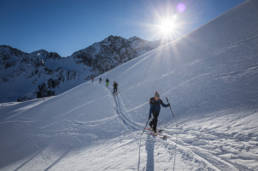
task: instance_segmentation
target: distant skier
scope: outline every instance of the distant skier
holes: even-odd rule
[[[113,86],[113,93],[114,95],[117,94],[118,88],[118,83],[114,81]]]
[[[99,83],[101,84],[102,80],[101,76],[99,79]]]
[[[94,82],[94,76],[91,76],[91,81]]]
[[[106,79],[106,87],[110,86],[109,85],[109,79]]]
[[[153,117],[149,124],[153,131],[156,133],[157,129],[156,131],[158,121],[158,117],[160,112],[161,106],[159,105],[162,105],[164,107],[168,107],[170,106],[169,102],[168,104],[164,104],[162,100],[161,101],[160,96],[158,92],[156,90],[155,95],[155,96],[151,98],[150,99],[149,104],[150,102],[149,120],[151,119],[151,115]]]

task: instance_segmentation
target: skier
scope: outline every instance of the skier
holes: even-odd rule
[[[113,94],[115,95],[117,93],[118,87],[118,83],[114,81],[113,84]]]
[[[110,86],[109,85],[109,79],[106,79],[106,87]]]
[[[99,79],[99,83],[101,84],[102,80],[101,76]]]
[[[164,104],[162,100],[161,101],[160,96],[158,92],[156,90],[155,95],[155,96],[151,98],[150,99],[149,104],[150,102],[149,120],[151,119],[151,114],[153,117],[149,124],[152,129],[156,135],[157,132],[156,128],[157,126],[158,118],[160,111],[161,107],[159,106],[162,105],[164,107],[168,107],[170,106],[169,102],[168,104]]]
[[[91,80],[93,84],[94,81],[94,76],[91,76]]]

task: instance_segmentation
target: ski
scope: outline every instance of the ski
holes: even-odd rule
[[[145,128],[145,130],[149,131],[145,133],[149,134],[147,135],[152,135],[154,137],[158,137],[164,140],[168,139],[167,138],[167,136],[162,134],[163,130],[159,130],[155,133],[151,128]]]

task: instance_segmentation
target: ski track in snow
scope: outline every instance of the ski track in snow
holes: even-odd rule
[[[205,135],[209,134],[213,137],[215,133],[206,132],[202,132],[198,130],[184,130],[177,132],[169,130],[165,130],[166,134],[164,134],[168,137],[168,141],[161,140],[157,137],[152,137],[151,135],[147,135],[143,134],[139,143],[138,155],[137,170],[145,170],[150,171],[154,170],[154,162],[155,164],[154,158],[155,158],[154,154],[155,142],[157,141],[166,149],[170,156],[170,160],[171,168],[164,168],[164,170],[170,170],[168,169],[176,170],[176,156],[178,152],[183,156],[188,156],[183,159],[193,161],[197,163],[204,168],[208,170],[223,170],[227,171],[236,170],[247,170],[245,171],[251,170],[244,166],[239,164],[233,163],[216,155],[209,152],[209,149],[201,148],[197,142],[195,146],[193,142],[188,142],[187,139],[178,139],[178,133],[184,138],[184,133],[187,137],[191,136],[195,136],[198,131],[198,137],[203,137],[204,140],[210,140],[205,138]],[[129,130],[134,131],[143,128],[137,124],[133,121],[128,118],[121,107],[121,100],[122,102],[121,96],[117,95],[113,95],[115,106],[116,112],[121,121]],[[146,161],[146,165],[141,167],[142,153],[141,147],[143,146],[142,141],[146,143],[144,144],[147,158]],[[224,138],[228,137],[225,134],[223,137]]]
[[[251,0],[246,2],[241,6],[187,36],[181,40],[160,47],[136,58],[103,74],[103,78],[109,78],[117,81],[121,92],[116,96],[107,88],[97,83],[86,82],[72,89],[52,98],[48,98],[20,103],[10,103],[0,104],[0,135],[1,141],[0,150],[0,171],[13,170],[17,171],[28,170],[97,170],[127,170],[152,171],[157,170],[172,171],[258,171],[258,146],[257,77],[258,72],[257,51],[258,38],[257,1]],[[146,101],[157,89],[163,97],[165,95],[173,99],[171,103],[177,118],[171,122],[170,110],[162,109],[161,113],[158,128],[163,129],[163,134],[167,136],[166,140],[143,133],[148,102]]]
[[[201,148],[200,146],[197,142],[195,146],[193,141],[187,142],[187,139],[181,139],[177,137],[176,139],[173,138],[173,134],[177,136],[178,132],[165,131],[167,136],[169,137],[168,141],[164,142],[163,140],[160,141],[167,150],[173,159],[171,162],[173,166],[172,169],[175,170],[176,162],[174,163],[176,160],[176,156],[177,150],[183,156],[192,156],[190,160],[195,160],[195,162],[199,162],[204,168],[214,170],[223,170],[227,171],[236,170],[247,170],[245,171],[251,170],[244,166],[239,164],[233,163],[216,155],[209,152],[210,149]],[[124,125],[124,126],[133,131],[143,128],[137,124],[133,121],[128,118],[121,107],[121,102],[122,100],[120,95],[113,95],[115,106],[116,112],[121,121]],[[149,134],[147,138],[143,136],[143,141],[145,138],[145,146],[147,154],[147,165],[143,168],[149,171],[154,170],[154,157],[153,150],[155,142]],[[196,131],[198,138],[202,137],[205,141],[210,140],[205,138],[205,135],[216,136],[216,133],[204,132],[197,130],[184,130],[180,133],[183,138],[184,134],[188,136],[196,136]],[[137,170],[141,170],[140,165],[141,167],[141,147],[139,147],[138,154],[138,159]],[[229,138],[227,134],[219,138]],[[258,161],[258,156],[253,159]],[[141,139],[138,145],[141,145],[142,141]],[[165,94],[172,90],[169,89]],[[192,79],[187,81],[188,82],[197,78]],[[135,108],[129,111],[135,110],[138,106]],[[173,149],[175,151],[170,151],[169,149]],[[206,141],[207,145],[210,143]],[[127,112],[129,110],[124,110]],[[187,83],[182,83],[185,84]]]
[[[187,151],[190,151],[191,153],[197,160],[200,159],[209,167],[216,170],[229,170],[227,171],[234,170],[252,170],[245,166],[237,163],[232,162],[225,158],[219,156],[224,154],[225,153],[229,153],[234,154],[234,151],[233,153],[229,151],[225,152],[221,151],[222,152],[213,152],[212,149],[215,145],[214,149],[216,149],[216,145],[212,144],[211,140],[215,140],[219,141],[225,139],[231,139],[235,141],[235,143],[241,143],[241,139],[235,138],[234,138],[230,135],[225,134],[221,133],[217,133],[214,131],[209,131],[205,130],[203,131],[192,129],[185,129],[185,131],[183,127],[179,127],[181,128],[176,128],[179,130],[169,130],[164,131],[169,138],[168,139],[168,145],[169,147],[172,143],[177,144],[178,148],[178,151],[183,154]],[[253,155],[253,157],[254,158],[250,157],[246,160],[253,160],[257,162],[258,162],[258,157],[257,155]],[[181,138],[175,140],[174,136],[172,136],[176,134],[176,135],[179,134]],[[191,139],[190,140],[184,137],[194,137],[192,136],[196,137]],[[249,141],[247,140],[242,140],[242,143]],[[254,139],[257,135],[251,135]],[[240,156],[239,155],[239,159],[245,159]],[[223,143],[222,141],[221,146],[223,149]],[[232,149],[236,149],[236,147],[232,147]],[[227,144],[228,146],[233,145],[231,144]],[[238,137],[245,137],[242,135]],[[258,145],[258,141],[256,140],[256,141]],[[213,137],[214,138],[209,138],[209,137]],[[251,148],[253,147],[248,147]]]
[[[134,130],[138,130],[142,127],[141,126],[137,124],[128,118],[124,112],[121,106],[121,102],[119,100],[119,94],[115,95],[107,88],[105,89],[110,93],[114,100],[114,105],[115,105],[114,107],[116,112],[115,112],[117,115],[119,119],[120,117],[121,122],[127,129]]]
[[[111,91],[103,86],[101,87],[113,97],[113,104],[115,115],[94,121],[87,121],[87,122],[76,120],[75,119],[71,121],[64,118],[60,120],[73,126],[65,130],[55,131],[54,133],[58,135],[66,134],[67,131],[70,134],[74,133],[85,126],[94,126],[104,124],[108,121],[118,118],[123,126],[128,130],[125,136],[132,134],[136,135],[131,142],[135,144],[134,149],[138,149],[138,159],[132,170],[141,170],[152,171],[157,169],[162,170],[221,170],[225,171],[244,170],[249,171],[253,170],[238,162],[234,162],[234,160],[246,160],[258,162],[258,153],[249,154],[248,157],[240,156],[239,153],[233,150],[245,151],[249,151],[256,148],[258,144],[257,134],[244,134],[234,132],[232,133],[225,133],[216,131],[222,126],[218,126],[210,128],[204,124],[204,128],[200,129],[192,127],[187,127],[184,125],[192,125],[186,121],[181,121],[165,126],[164,133],[168,138],[166,141],[159,138],[144,134],[140,137],[139,136],[143,126],[131,119],[128,115],[129,110],[127,110],[122,98],[119,93],[117,96],[113,96]],[[246,116],[238,115],[231,118],[227,116],[220,118],[227,120],[234,126],[242,125],[238,122],[240,121],[257,114],[256,112],[246,114]],[[56,165],[64,159],[68,155],[70,150],[64,152],[46,167],[45,170],[55,170]],[[19,170],[31,163],[33,159],[40,155],[42,156],[42,151],[38,151],[29,158],[20,164],[15,170]],[[63,116],[67,116],[71,113],[94,102],[97,100],[92,100],[78,106],[63,114]],[[15,123],[19,122],[28,124],[32,121],[23,121],[15,120],[13,121],[9,118],[0,123],[1,124]],[[53,122],[41,128],[47,128],[58,123],[59,122]],[[115,166],[111,167],[107,166],[104,170],[113,170]],[[256,129],[258,127],[252,127],[244,129],[248,130]],[[209,116],[202,121],[203,123],[209,120]],[[119,141],[115,141],[114,144],[120,144],[122,137]],[[21,115],[23,113],[18,113],[20,115],[12,115],[14,118]],[[252,140],[253,142],[253,146],[247,143]],[[23,107],[19,110],[18,108],[16,111],[23,111]],[[139,137],[141,140],[141,146],[139,146]],[[137,106],[130,110],[134,110],[139,107]],[[119,148],[122,148],[126,145],[120,145]],[[226,140],[230,140],[231,143],[227,143]],[[232,130],[229,126],[227,130]],[[144,103],[138,106],[146,105]],[[77,143],[80,143],[79,138]],[[169,88],[167,91],[171,91]],[[179,163],[185,163],[183,165]],[[227,157],[229,155],[232,157]]]
[[[230,150],[224,149],[225,143],[219,141],[230,140],[233,144],[226,144],[227,147],[230,147],[235,150],[250,150],[258,144],[257,134],[250,134],[246,135],[238,133],[227,134],[216,131],[216,128],[220,128],[220,126],[209,128],[200,129],[184,127],[188,122],[182,121],[165,126],[164,133],[168,138],[166,141],[162,140],[158,137],[153,137],[150,135],[144,134],[139,138],[140,130],[144,127],[129,118],[126,107],[120,94],[116,96],[113,96],[110,90],[103,86],[103,87],[113,98],[114,110],[116,115],[94,121],[88,121],[86,122],[75,120],[70,121],[65,119],[62,120],[70,124],[75,126],[66,130],[55,131],[54,133],[60,135],[68,131],[70,135],[74,128],[80,129],[84,126],[96,126],[111,120],[118,118],[124,127],[128,130],[127,134],[135,133],[136,137],[132,140],[138,147],[133,147],[138,149],[138,158],[137,163],[133,169],[151,171],[156,170],[157,167],[161,170],[194,170],[198,168],[202,170],[221,170],[225,171],[244,170],[248,171],[254,170],[235,162],[231,159],[249,160],[258,162],[258,155],[254,153],[253,155],[245,158],[242,156],[238,156],[238,153]],[[47,166],[44,170],[53,170],[60,161],[68,155],[69,151],[68,150],[55,159],[52,163]],[[19,170],[31,162],[34,158],[43,152],[39,151],[18,166],[15,170]],[[254,112],[245,116],[239,115],[234,116],[230,122],[233,123],[250,116],[258,114]],[[94,102],[93,100],[82,104],[62,115],[66,116],[72,112]],[[7,121],[0,123],[5,124],[19,122],[18,120],[14,121]],[[253,140],[255,142],[253,146],[246,144],[249,140]],[[49,125],[45,125],[45,128],[52,126],[58,122],[54,122]],[[229,158],[222,156],[226,154],[232,156]],[[141,138],[141,146],[139,146],[138,139]],[[105,167],[107,168],[102,170],[108,170],[114,167]],[[205,121],[209,121],[209,117],[203,120]],[[256,129],[256,127],[252,127],[248,129]],[[30,123],[30,121],[19,121],[22,122],[26,122]],[[167,164],[161,165],[164,161]],[[239,144],[239,146],[234,146],[234,144]],[[179,163],[184,163],[185,165],[177,164]],[[79,139],[77,143],[81,143]],[[214,143],[215,140],[218,144]],[[124,146],[120,146],[121,149]]]

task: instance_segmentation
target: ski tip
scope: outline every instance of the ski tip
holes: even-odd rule
[[[165,130],[160,129],[162,130],[158,130],[159,133],[163,132]]]
[[[163,140],[167,140],[167,136],[165,134],[162,138]]]

